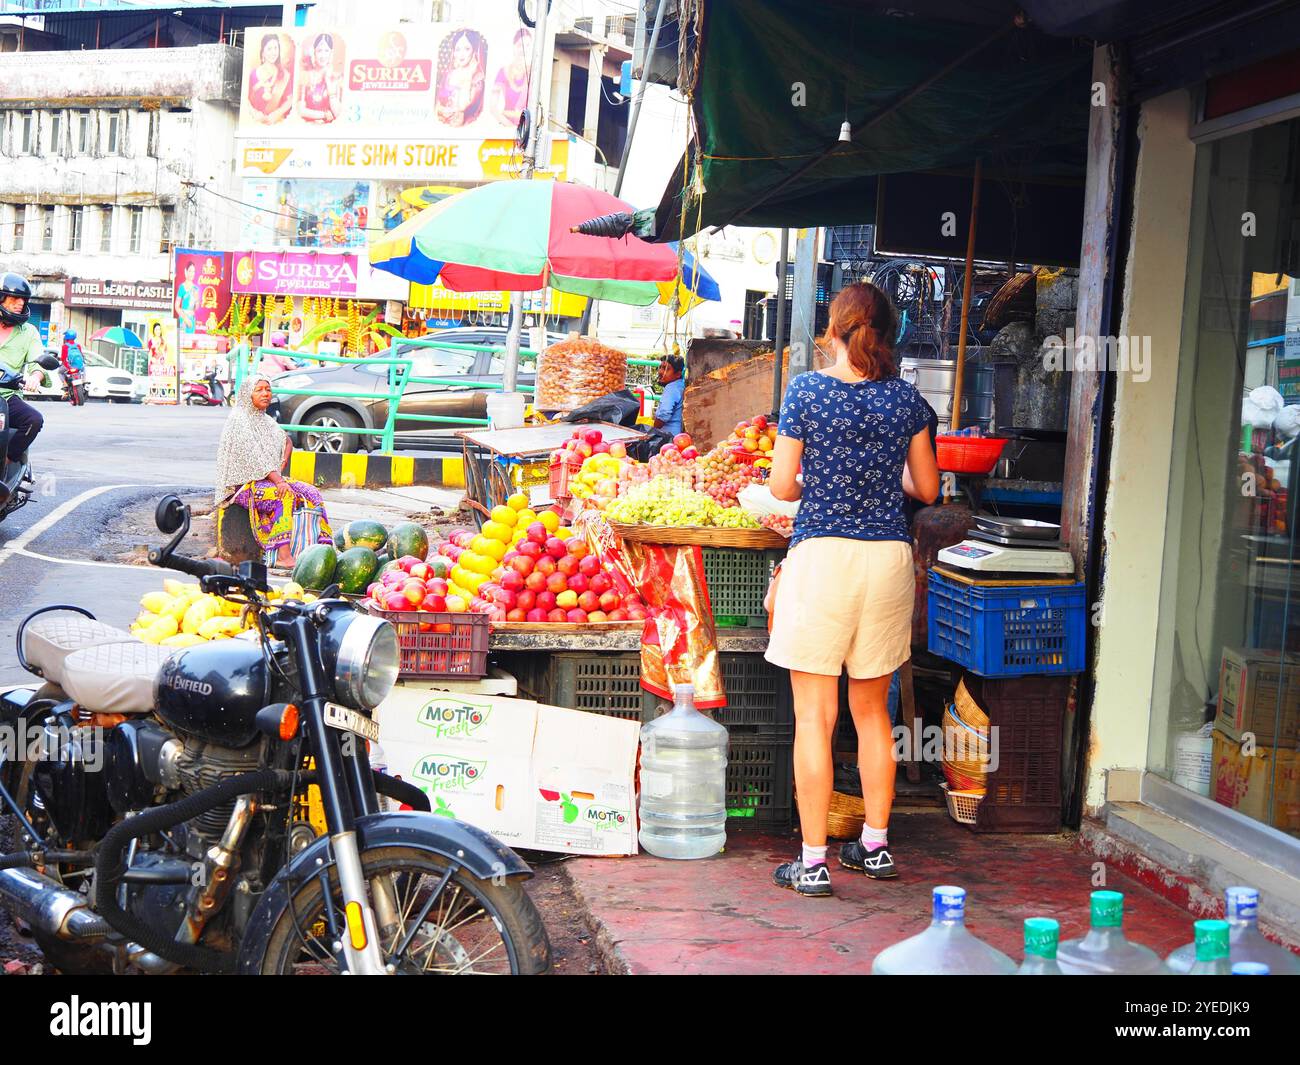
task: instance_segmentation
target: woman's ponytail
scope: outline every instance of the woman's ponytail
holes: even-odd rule
[[[837,295],[830,308],[828,335],[842,341],[846,347],[850,364],[857,373],[870,380],[881,380],[895,374],[894,343],[897,332],[897,315],[889,299],[878,287],[866,282],[860,282],[848,286]]]

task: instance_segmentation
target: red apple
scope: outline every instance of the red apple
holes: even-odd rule
[[[585,611],[590,613],[601,608],[600,596],[588,590],[580,593],[578,600],[578,606]]]
[[[583,610],[579,608],[575,608],[568,611],[567,616],[567,622],[574,624],[583,624],[587,623],[588,619],[587,613]]]
[[[629,620],[627,612],[620,608],[609,612],[608,616],[608,620],[612,622],[623,622]]]
[[[768,421],[765,415],[758,415],[753,418],[751,424],[760,430],[766,429],[768,425]]]
[[[557,572],[551,575],[547,580],[547,590],[557,595],[568,588],[568,582],[565,575]]]
[[[682,450],[682,456],[683,460],[690,461],[694,460],[698,458],[699,452],[695,447],[691,446]]]
[[[557,564],[555,560],[548,555],[543,554],[536,562],[535,567],[535,572],[539,572],[548,577],[557,571]]]
[[[608,613],[612,612],[620,606],[621,600],[617,593],[610,591],[599,593],[599,599],[600,609]],[[592,591],[595,591],[594,586]]]
[[[412,577],[426,581],[433,576],[433,568],[426,562],[420,562],[410,567],[409,572]]]
[[[580,573],[576,573],[568,578],[567,589],[579,594],[589,591],[589,586],[588,579]]]
[[[401,588],[401,592],[412,606],[418,605],[426,597],[427,591],[423,582],[411,580],[404,583]]]
[[[487,612],[491,620],[496,623],[506,622],[507,618],[507,611],[499,607],[488,610]]]
[[[448,594],[449,588],[449,583],[446,579],[440,578],[433,578],[426,582],[426,593],[444,596]]]
[[[565,541],[551,535],[546,541],[544,547],[547,554],[554,559],[558,560],[563,558],[568,552]]]
[[[512,548],[503,556],[502,563],[504,565],[511,565],[515,558],[520,557],[518,550]]]
[[[543,553],[543,549],[540,543],[530,540],[521,541],[518,548],[520,554],[535,560],[539,558]]]
[[[555,608],[548,612],[546,620],[553,623],[562,623],[568,621],[568,615],[563,609]]]
[[[500,583],[502,587],[516,593],[525,588],[525,576],[512,568],[505,571],[500,578]]]
[[[574,430],[571,437],[575,441],[580,440],[584,431],[581,427]]]
[[[541,592],[546,590],[547,576],[539,572],[535,571],[528,574],[525,580],[525,588],[535,593]]]
[[[589,623],[602,623],[609,620],[607,615],[605,612],[597,610],[597,611],[588,612],[588,617],[587,619]]]
[[[679,449],[684,449],[692,446],[693,441],[690,435],[685,433],[680,433],[673,437],[673,445]]]
[[[608,453],[610,449],[610,444],[603,442],[598,443],[593,446],[593,454],[604,454]]]
[[[678,459],[682,456],[679,449],[673,446],[669,445],[661,449],[660,456],[670,461]]]
[[[583,433],[582,439],[588,444],[594,446],[602,442],[602,432],[598,429],[589,429]]]
[[[544,590],[536,593],[536,607],[545,611],[549,611],[556,608],[556,594],[548,590]]]
[[[589,588],[600,596],[611,590],[613,586],[612,582],[609,576],[602,571],[592,575],[589,579]]]
[[[547,612],[539,608],[535,608],[528,611],[526,615],[526,621],[533,623],[538,623],[547,621]]]
[[[399,569],[394,569],[386,572],[381,578],[381,583],[386,587],[399,587],[409,579],[408,575]]]
[[[567,542],[568,552],[575,559],[581,560],[590,553],[590,549],[585,540],[578,540],[571,539]]]
[[[438,594],[429,594],[423,601],[420,607],[420,610],[434,612],[446,612],[446,599],[444,595]]]
[[[516,608],[507,611],[506,618],[507,622],[523,622],[527,620],[527,612],[522,609]]]
[[[517,604],[517,598],[515,593],[505,589],[499,588],[493,591],[491,598],[492,602],[501,607],[507,610],[515,608]]]
[[[533,609],[536,605],[537,593],[533,590],[526,588],[517,592],[516,599],[516,606],[526,611]]]
[[[527,531],[527,539],[540,545],[545,545],[550,535],[545,525],[539,521],[535,521],[528,526]]]
[[[580,561],[579,558],[573,555],[566,554],[556,562],[557,571],[567,576],[571,576],[577,573]]]
[[[386,610],[393,611],[409,611],[412,607],[411,601],[399,591],[391,591],[385,596],[384,606]]]
[[[366,595],[374,599],[376,591],[382,591],[384,587],[383,583],[380,581],[370,583],[366,590]]]
[[[593,577],[601,571],[601,564],[599,559],[592,555],[581,556],[579,563],[579,573],[589,578]]]
[[[584,458],[590,457],[594,452],[593,446],[585,441],[580,443],[576,449],[576,453],[580,455]]]
[[[629,620],[640,621],[644,621],[648,617],[646,610],[639,606],[634,606],[626,608]]]
[[[626,444],[620,442],[616,442],[609,445],[609,453],[613,458],[622,459],[627,456]]]
[[[530,576],[534,569],[536,560],[528,554],[517,554],[510,562],[510,567],[523,577]]]
[[[398,559],[398,564],[401,569],[409,574],[412,567],[423,562],[417,556],[407,555]]]

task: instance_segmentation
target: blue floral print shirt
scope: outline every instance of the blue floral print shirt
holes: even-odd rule
[[[846,382],[815,370],[798,375],[788,385],[780,416],[778,434],[803,442],[803,489],[790,547],[813,537],[912,541],[903,505],[902,470],[912,437],[929,426],[933,412],[916,387],[896,377],[878,381]]]

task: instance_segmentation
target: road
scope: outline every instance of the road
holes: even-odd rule
[[[212,484],[217,444],[227,411],[219,408],[161,407],[93,402],[77,409],[58,401],[37,404],[46,425],[30,452],[38,489],[29,505],[0,522],[0,685],[26,682],[31,677],[17,666],[13,639],[21,619],[39,606],[65,602],[85,606],[107,623],[125,626],[136,616],[140,594],[160,587],[161,574],[149,568],[91,561],[95,546],[108,524],[126,507],[159,497],[167,491],[200,489]]]

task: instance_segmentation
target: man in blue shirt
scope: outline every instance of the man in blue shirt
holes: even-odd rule
[[[683,433],[684,361],[681,356],[670,354],[664,356],[659,366],[658,380],[661,387],[661,397],[655,411],[655,426],[675,435]]]

